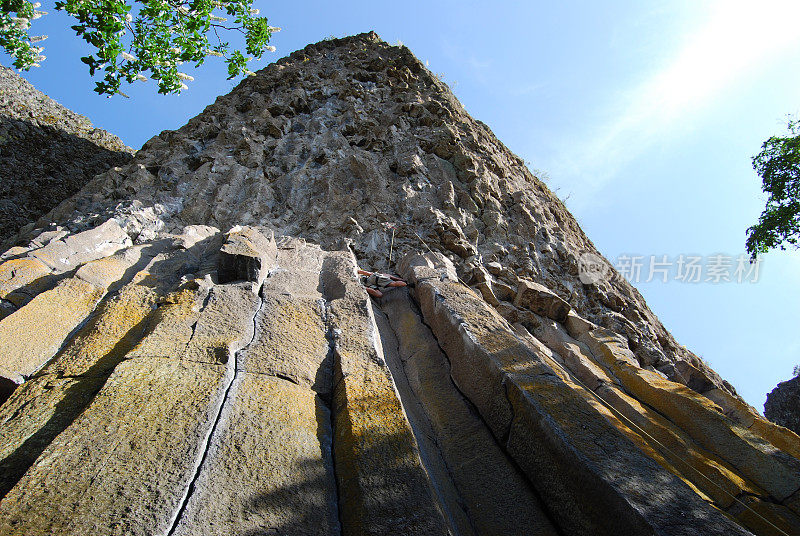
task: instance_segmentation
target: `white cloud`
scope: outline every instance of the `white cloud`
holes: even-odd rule
[[[612,119],[593,130],[590,138],[578,143],[566,144],[563,153],[551,167],[554,176],[575,191],[579,191],[587,202],[621,167],[650,146],[659,136],[663,136],[691,119],[692,115],[714,100],[715,96],[793,45],[800,43],[800,33],[795,29],[800,16],[800,3],[796,0],[763,0],[759,2],[731,0],[711,3],[706,22],[684,40],[683,45],[665,65],[636,87],[626,92],[620,110]]]

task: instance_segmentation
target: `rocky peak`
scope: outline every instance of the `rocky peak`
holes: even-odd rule
[[[484,124],[471,118],[449,90],[407,48],[387,45],[372,33],[308,45],[251,76],[177,131],[166,131],[146,142],[131,163],[101,175],[76,196],[42,219],[30,237],[54,224],[74,232],[114,217],[135,241],[150,240],[160,232],[179,233],[184,225],[204,224],[226,229],[238,224],[270,226],[276,233],[301,237],[327,248],[349,247],[366,269],[390,269],[393,259],[427,246],[450,257],[464,280],[477,283],[489,301],[508,302],[521,278],[544,284],[590,320],[624,335],[641,365],[656,369],[671,379],[707,391],[735,395],[735,391],[695,355],[678,344],[648,308],[640,294],[606,263],[611,277],[587,285],[580,282],[578,271],[582,254],[602,258],[565,207]],[[490,262],[497,267],[494,274],[482,275]]]
[[[560,534],[709,535],[797,533],[800,528],[800,437],[764,419],[698,358],[677,344],[630,285],[608,267],[607,278],[583,282],[579,266],[584,255],[605,262],[561,202],[405,48],[389,46],[372,33],[310,45],[251,76],[177,131],[166,131],[148,141],[129,164],[111,169],[20,234],[0,259],[0,373],[9,397],[0,410],[0,534],[73,534],[91,528],[102,534]],[[410,283],[376,300],[367,295],[356,269],[393,271]]]
[[[115,136],[93,126],[88,119],[62,106],[39,91],[11,69],[0,66],[0,245],[15,234],[19,228],[34,221],[80,189],[96,175],[116,166],[130,161],[133,151]]]
[[[791,379],[780,383],[768,394],[764,407],[764,415],[770,420],[775,423],[790,429],[797,433],[800,433],[800,374]]]

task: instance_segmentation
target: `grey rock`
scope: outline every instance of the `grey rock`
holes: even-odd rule
[[[235,281],[250,281],[255,283],[258,289],[274,263],[277,252],[273,234],[265,236],[255,228],[236,226],[228,233],[221,249],[218,262],[217,275],[220,283],[227,283]]]
[[[542,285],[528,280],[520,280],[516,296],[514,299],[514,305],[518,307],[524,307],[536,313],[547,317],[562,323],[566,321],[571,308],[568,303],[551,291]]]
[[[771,421],[777,424],[790,429],[799,434],[800,434],[800,375],[788,380],[780,383],[767,395],[767,399],[764,406],[764,415]]]
[[[36,89],[12,69],[0,66],[0,245],[10,239],[24,226],[31,223],[79,190],[95,176],[115,166],[123,165],[131,160],[133,151],[115,136],[93,126],[88,119],[65,108]]]

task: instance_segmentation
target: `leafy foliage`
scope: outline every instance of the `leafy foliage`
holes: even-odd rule
[[[800,365],[796,365],[793,369],[793,376],[800,376]]]
[[[269,26],[266,17],[258,17],[258,10],[252,8],[252,0],[133,0],[131,4],[124,0],[56,0],[55,9],[67,12],[78,21],[71,28],[94,49],[92,54],[81,58],[93,77],[101,70],[104,78],[96,84],[95,91],[102,95],[124,94],[120,89],[123,82],[147,81],[147,75],[157,81],[159,94],[180,93],[193,78],[177,69],[182,63],[194,63],[197,68],[210,56],[222,57],[227,63],[229,78],[251,73],[247,67],[248,61],[261,58],[265,51],[275,51],[268,43],[272,34],[280,29]],[[45,57],[41,55],[42,48],[33,45],[47,36],[29,36],[31,21],[47,13],[36,10],[41,4],[20,0],[0,0],[0,44],[14,59],[14,66],[23,71],[39,65]],[[246,56],[239,50],[231,50],[230,44],[220,39],[220,32],[238,32],[244,35]]]
[[[787,244],[797,248],[800,237],[800,120],[790,119],[788,123],[789,135],[783,137],[777,136],[770,137],[762,145],[761,152],[753,158],[753,166],[763,181],[761,189],[770,196],[757,224],[747,229],[746,249],[752,258],[771,249],[778,248],[785,251]]]

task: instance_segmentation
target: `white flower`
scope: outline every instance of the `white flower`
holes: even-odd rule
[[[175,47],[170,49],[173,53],[177,54],[181,54],[183,49]]]
[[[268,26],[268,31],[272,33],[276,33],[281,31],[281,28],[279,27],[274,27]]]
[[[132,14],[129,13],[125,15],[125,18],[126,22],[131,22],[133,21],[133,17]]]
[[[225,22],[229,19],[223,17],[219,17],[214,15],[210,15],[209,18],[209,20],[216,22]]]
[[[29,39],[31,43],[34,43],[43,41],[47,39],[49,35],[43,35],[39,36],[30,36]]]
[[[184,6],[179,6],[175,9],[179,12],[183,14],[188,14],[189,12],[188,8],[187,8]]]
[[[40,67],[40,64],[38,63],[33,63],[32,62],[31,67],[38,67],[36,68]]]
[[[30,27],[29,19],[21,17],[11,17],[11,19],[15,24],[18,28],[24,29]]]
[[[246,75],[249,76],[254,76],[257,74],[254,72],[249,70],[245,70]]]
[[[117,93],[122,96],[126,98],[130,98],[129,95],[126,94],[121,91],[117,90]]]
[[[34,13],[32,19],[37,19],[44,15],[47,15],[48,13],[49,12],[41,11],[34,11]]]
[[[179,79],[190,81],[194,81],[194,78],[191,76],[187,74],[181,72],[177,72],[177,75]]]
[[[255,8],[250,10],[250,15],[255,16],[259,15],[260,11],[259,9]]]
[[[265,48],[266,50],[270,52],[274,52],[276,51],[276,47],[275,46],[267,45]]]
[[[181,84],[180,87],[181,90],[188,90],[188,86],[185,84]]]
[[[137,74],[136,77],[137,80],[143,82],[149,81],[148,80],[148,78],[141,74]]]
[[[223,57],[223,54],[213,50],[207,50],[205,53],[206,55],[211,56],[219,57]]]
[[[122,58],[130,62],[138,61],[136,57],[124,51],[119,54],[123,57]]]
[[[41,3],[39,2],[37,2],[32,5],[32,7],[35,9],[41,7]]]
[[[45,60],[46,58],[46,56],[42,55],[37,55],[34,61],[37,63],[39,63]]]

